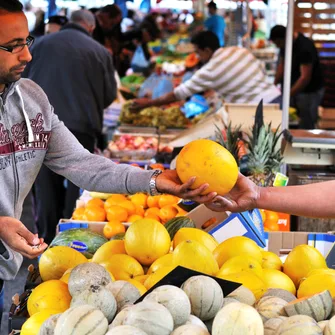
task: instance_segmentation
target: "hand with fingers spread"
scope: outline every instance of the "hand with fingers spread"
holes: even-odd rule
[[[206,206],[211,210],[219,212],[224,211],[237,212],[241,212],[255,208],[258,199],[260,195],[260,188],[255,185],[251,180],[241,174],[239,174],[237,181],[235,185],[231,191],[224,197],[220,196],[216,196],[213,200],[206,203]]]
[[[30,259],[38,257],[48,247],[44,240],[33,234],[26,228],[22,222],[14,218],[8,217],[0,217],[0,239],[6,243],[10,248],[26,257],[30,258]]]
[[[175,170],[166,170],[159,175],[156,180],[156,184],[157,190],[161,193],[167,193],[172,194],[181,198],[186,199],[192,200],[201,203],[205,203],[210,202],[216,197],[217,193],[214,192],[204,195],[201,194],[208,188],[209,184],[203,184],[198,188],[194,189],[190,189],[191,185],[195,182],[195,177],[190,178],[187,182],[183,184],[179,178]]]

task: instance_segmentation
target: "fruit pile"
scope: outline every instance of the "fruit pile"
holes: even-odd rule
[[[256,335],[267,334],[286,335],[303,333],[308,334],[322,334],[325,326],[325,334],[335,334],[335,300],[335,270],[328,269],[324,258],[317,249],[307,245],[301,245],[293,249],[283,264],[277,255],[260,249],[254,241],[242,236],[230,238],[219,244],[210,234],[195,228],[190,218],[180,217],[168,222],[165,226],[153,219],[145,218],[134,222],[128,229],[122,239],[114,239],[102,245],[89,261],[82,253],[66,246],[51,247],[41,256],[39,268],[43,283],[34,289],[28,300],[28,309],[30,317],[23,326],[21,335],[37,334],[41,327],[40,334],[86,334],[89,328],[91,334],[144,334],[151,335],[210,334],[220,335],[247,334]],[[202,276],[191,277],[181,287],[161,286],[150,292],[141,303],[134,304],[144,293],[155,285],[178,265],[203,273]],[[218,283],[207,275],[243,284],[225,298]]]
[[[165,194],[157,196],[149,196],[143,192],[128,196],[119,194],[109,194],[107,199],[104,202],[102,199],[94,198],[88,201],[85,207],[76,208],[71,218],[75,220],[96,221],[101,222],[108,221],[104,228],[104,236],[109,239],[115,235],[120,233],[124,233],[126,228],[121,222],[127,222],[132,223],[140,219],[147,218],[154,219],[164,224],[169,220],[175,217],[183,216],[187,213],[176,204],[181,200],[174,196]]]
[[[121,136],[120,137],[120,138],[115,141],[111,141],[108,146],[108,149],[113,152],[132,150],[141,150],[143,151],[151,149],[153,150],[157,150],[158,146],[158,139],[155,137],[151,137],[145,138],[141,136],[134,136],[126,134]]]

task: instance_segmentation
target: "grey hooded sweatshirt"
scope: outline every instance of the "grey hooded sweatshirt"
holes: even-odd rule
[[[58,118],[43,91],[37,84],[27,79],[22,79],[8,87],[0,98],[0,183],[1,187],[0,210],[0,216],[7,216],[20,219],[21,215],[23,202],[31,188],[43,163],[52,170],[68,179],[81,188],[93,191],[111,193],[124,193],[149,192],[149,183],[154,171],[145,171],[126,165],[118,165],[103,157],[91,154],[84,148]],[[2,241],[7,250],[6,257],[0,255],[0,280],[10,280],[15,277],[22,263],[22,255],[12,250]]]

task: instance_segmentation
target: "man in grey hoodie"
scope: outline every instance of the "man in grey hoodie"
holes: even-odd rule
[[[1,187],[0,210],[0,280],[12,280],[16,275],[22,261],[22,255],[33,258],[42,253],[47,247],[43,240],[30,233],[19,220],[21,214],[23,201],[31,188],[40,169],[43,164],[84,189],[101,192],[122,193],[148,192],[152,194],[167,193],[201,202],[211,201],[217,195],[213,193],[204,196],[200,194],[209,186],[205,184],[195,190],[189,190],[195,179],[194,177],[182,185],[175,171],[143,171],[135,167],[124,165],[117,165],[105,158],[91,154],[79,144],[77,140],[54,113],[46,95],[40,87],[30,80],[20,78],[28,62],[32,59],[29,49],[33,42],[33,38],[29,36],[27,21],[22,11],[22,6],[18,0],[0,0],[0,93],[0,183]]]

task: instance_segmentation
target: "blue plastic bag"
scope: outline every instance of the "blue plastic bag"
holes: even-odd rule
[[[203,113],[207,111],[210,107],[208,103],[205,98],[201,95],[196,94],[192,96],[190,100],[184,104],[184,105],[181,109],[187,118],[190,118]]]
[[[147,97],[151,97],[153,93],[155,87],[158,85],[160,78],[157,74],[152,74],[144,81],[138,93],[138,97],[140,98]]]
[[[160,97],[164,95],[173,91],[174,87],[173,88],[172,78],[165,75],[166,76],[162,76],[158,83],[159,84],[155,86],[152,93],[152,98],[155,99]]]
[[[132,68],[134,72],[142,72],[146,70],[147,70],[150,65],[150,60],[147,60],[144,53],[142,46],[141,45],[136,48],[136,49],[133,57],[131,63],[131,68]]]

